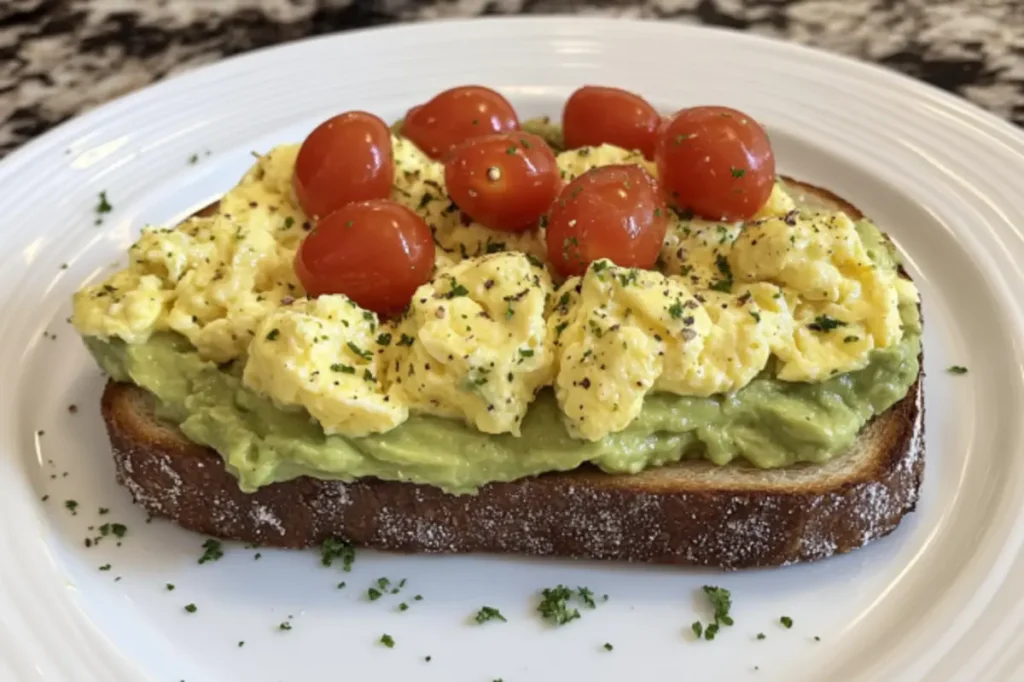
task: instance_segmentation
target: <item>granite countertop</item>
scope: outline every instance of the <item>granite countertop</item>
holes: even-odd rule
[[[435,0],[424,2],[413,0],[0,0],[0,157],[67,118],[158,79],[247,50],[309,36],[392,22],[499,14],[574,12],[592,15],[650,17],[738,28],[788,39],[883,64],[959,94],[1024,127],[1024,3],[1020,0],[640,0]]]

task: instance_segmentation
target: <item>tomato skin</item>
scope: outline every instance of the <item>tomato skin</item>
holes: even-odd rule
[[[668,121],[660,134],[655,156],[660,180],[674,205],[683,210],[691,210],[698,215],[712,220],[737,221],[751,219],[768,200],[775,180],[775,156],[766,132],[756,121],[742,112],[730,108],[706,106],[681,110]]]
[[[667,211],[657,183],[643,168],[637,165],[612,165],[593,169],[578,177],[564,188],[550,211],[546,235],[548,257],[555,269],[564,277],[582,275],[593,261],[606,258],[623,267],[652,268],[656,262],[663,243],[667,227]]]
[[[301,243],[295,257],[296,274],[310,298],[330,294],[344,294],[362,307],[385,316],[397,314],[408,305],[417,287],[427,282],[433,272],[435,249],[431,231],[422,218],[406,207],[389,200],[372,200],[348,204],[320,220],[314,229]]]
[[[513,106],[499,92],[480,86],[460,86],[442,92],[424,104],[410,109],[403,123],[402,134],[413,142],[419,149],[432,158],[442,160],[457,146],[469,139],[497,133],[516,131],[521,127]]]
[[[616,88],[595,86],[584,86],[573,93],[566,103],[562,118],[564,139],[567,148],[595,146],[605,143],[631,150],[640,150],[648,160],[653,160],[662,116],[645,100],[636,94]]]
[[[390,194],[394,176],[393,149],[390,132],[384,122],[372,114],[353,110],[331,118],[317,126],[305,139],[298,153],[293,180],[293,188],[300,207],[311,218],[321,218],[351,202],[387,198]]]
[[[517,232],[532,228],[550,207],[561,187],[560,173],[554,153],[541,137],[525,132],[492,135],[470,139],[455,149],[445,162],[445,185],[452,199],[462,211],[478,222],[493,229]]]

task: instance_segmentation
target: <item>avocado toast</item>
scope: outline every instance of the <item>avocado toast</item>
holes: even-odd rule
[[[905,396],[861,429],[852,447],[825,462],[765,469],[738,462],[722,466],[695,459],[649,468],[637,474],[609,474],[590,466],[483,485],[474,495],[452,495],[432,485],[364,478],[348,482],[303,476],[243,493],[218,452],[193,443],[171,424],[156,417],[156,400],[131,384],[111,382],[103,395],[103,413],[113,446],[118,477],[147,511],[204,534],[271,546],[300,547],[316,545],[333,536],[364,546],[407,552],[489,552],[699,565],[726,568],[773,566],[818,559],[851,550],[892,531],[916,503],[923,473],[924,425],[923,388],[920,372]],[[845,212],[852,220],[863,218],[856,208],[824,190],[787,179],[786,186],[799,205]]]

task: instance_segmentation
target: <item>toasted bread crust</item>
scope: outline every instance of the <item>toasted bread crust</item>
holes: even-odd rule
[[[687,462],[628,476],[611,476],[589,467],[485,486],[474,496],[451,496],[432,486],[367,479],[346,483],[305,477],[264,487],[252,494],[242,492],[216,451],[194,444],[153,416],[152,400],[141,388],[109,382],[103,395],[102,412],[113,447],[118,479],[150,514],[168,518],[186,528],[215,537],[265,545],[296,548],[317,545],[330,537],[342,537],[359,546],[404,552],[482,552],[694,565],[731,569],[774,566],[817,560],[849,551],[890,533],[916,505],[924,469],[924,414],[922,373],[904,398],[865,427],[855,445],[863,464],[819,477],[802,475],[765,482],[763,470],[731,465],[729,477],[720,476],[721,468],[702,462]],[[823,189],[790,183],[858,218],[856,208]],[[811,464],[790,468],[798,474],[806,474]]]

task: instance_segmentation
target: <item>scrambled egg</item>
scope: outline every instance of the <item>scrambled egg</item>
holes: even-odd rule
[[[129,267],[75,295],[73,322],[83,335],[143,344],[154,332],[177,332],[189,340],[205,360],[241,363],[245,385],[287,409],[305,409],[329,432],[353,437],[390,430],[416,412],[462,420],[483,432],[516,434],[537,392],[552,385],[571,435],[593,441],[628,427],[650,392],[703,396],[736,392],[771,366],[779,381],[814,382],[866,366],[870,350],[895,345],[903,335],[898,305],[917,299],[915,286],[873,263],[854,223],[842,213],[801,213],[780,183],[754,219],[743,225],[701,220],[673,213],[656,271],[625,269],[602,260],[555,291],[544,263],[543,229],[513,234],[488,229],[465,216],[446,194],[443,168],[402,137],[393,137],[396,172],[392,198],[414,210],[428,222],[438,248],[433,279],[420,287],[400,320],[382,322],[341,295],[307,300],[292,268],[296,249],[311,226],[294,199],[291,184],[298,145],[281,146],[262,156],[211,215],[191,218],[172,230],[146,228],[131,250]],[[603,145],[558,153],[558,166],[566,183],[592,168],[613,164],[640,164],[655,178],[657,168],[634,152]]]
[[[294,252],[303,231],[303,220],[286,195],[281,195],[268,182],[274,175],[260,173],[262,167],[278,165],[272,157],[267,157],[228,195],[213,216],[191,218],[172,230],[146,228],[130,252],[130,266],[98,285],[83,289],[75,296],[73,320],[80,333],[103,338],[118,337],[129,343],[143,343],[153,332],[172,331],[182,334],[196,347],[204,359],[224,363],[244,355],[261,319],[284,302],[305,295],[293,269]]]
[[[550,276],[538,261],[533,261],[523,254],[505,253],[470,259],[441,272],[433,282],[420,286],[386,353],[385,381],[392,397],[419,412],[462,419],[484,433],[519,433],[520,424],[538,390],[551,381],[554,353],[546,333],[545,308],[552,291]]]
[[[667,362],[681,372],[693,369],[710,329],[709,317],[684,284],[655,272],[617,267],[607,259],[592,264],[582,278],[571,278],[559,290],[549,322],[549,332],[558,351],[555,393],[571,435],[589,440],[597,440],[609,433],[623,430],[639,413],[645,396],[662,374]]]
[[[360,436],[387,431],[401,423],[409,416],[407,406],[390,400],[381,385],[378,354],[382,340],[378,335],[379,322],[376,315],[360,308],[345,296],[330,295],[311,300],[304,299],[278,309],[263,319],[249,348],[249,358],[243,373],[243,384],[256,392],[268,396],[281,407],[303,407],[322,425],[326,433],[339,433],[351,436]]]

